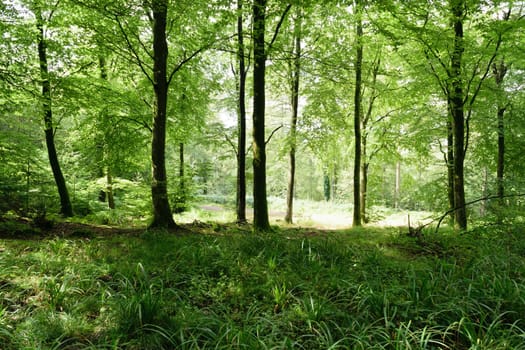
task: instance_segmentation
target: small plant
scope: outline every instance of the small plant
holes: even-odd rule
[[[279,313],[286,306],[288,297],[288,293],[285,282],[284,284],[278,285],[274,285],[271,290],[274,303],[274,311],[275,313]]]

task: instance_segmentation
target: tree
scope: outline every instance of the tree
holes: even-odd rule
[[[452,116],[452,127],[454,159],[453,161],[454,177],[454,191],[455,221],[459,228],[463,230],[467,229],[467,210],[465,204],[464,173],[465,145],[465,136],[464,93],[462,72],[463,66],[464,39],[463,26],[466,5],[463,0],[450,0],[450,8],[452,16],[452,25],[454,29],[454,39],[453,49],[450,60],[450,75],[451,85],[447,90],[449,93],[450,108]]]
[[[41,101],[42,99],[42,108],[44,123],[44,129],[47,149],[50,164],[60,198],[61,207],[60,211],[62,215],[69,217],[73,216],[73,210],[64,176],[61,169],[54,140],[55,132],[55,127],[53,121],[52,98],[52,92],[49,74],[46,39],[44,27],[46,20],[43,15],[41,4],[36,3],[33,9],[36,19],[38,52],[42,92]],[[47,21],[50,21],[54,11],[53,9]]]
[[[246,159],[246,103],[245,98],[247,70],[245,59],[245,50],[243,24],[243,0],[237,0],[237,39],[238,81],[238,98],[237,147],[236,155],[237,159],[236,196],[236,214],[238,223],[246,223]]]
[[[166,37],[166,24],[168,5],[168,0],[153,0],[151,3],[152,18],[153,52],[153,75],[152,82],[155,94],[151,152],[152,166],[152,183],[151,188],[153,208],[153,220],[150,227],[159,227],[176,228],[170,208],[167,190],[167,178],[165,162],[166,126],[166,116],[168,97],[168,86],[167,65],[168,47]]]
[[[355,27],[356,33],[355,83],[354,96],[354,126],[355,148],[354,166],[353,195],[354,199],[353,202],[354,206],[353,211],[353,221],[352,225],[355,227],[361,226],[361,203],[360,199],[361,189],[360,181],[361,173],[362,140],[361,133],[362,124],[361,126],[361,94],[363,54],[363,28],[362,19],[363,5],[361,0],[355,0],[354,4],[355,8],[355,19],[356,23]]]
[[[270,51],[278,35],[281,26],[292,5],[288,5],[284,11],[277,25],[272,40],[266,48],[265,37],[267,0],[254,0],[252,9],[253,13],[253,27],[252,36],[254,60],[253,77],[253,125],[252,127],[253,139],[252,147],[253,151],[253,175],[254,221],[253,223],[255,231],[266,231],[270,230],[268,211],[266,183],[266,149],[265,128],[265,86],[266,62],[268,51]]]
[[[103,164],[105,165],[105,169],[103,169],[103,173],[105,170],[106,180],[106,187],[104,192],[104,197],[107,198],[108,208],[111,209],[115,209],[115,204],[113,190],[113,180],[112,171],[109,152],[109,145],[107,144],[111,142],[107,134],[107,127],[104,130],[104,138],[102,147],[103,149]],[[100,75],[102,80],[107,81],[108,77],[105,58],[102,56],[99,57]],[[101,115],[101,118],[106,118],[106,115]]]
[[[192,20],[192,16],[205,16],[211,13],[217,14],[211,6],[206,7],[206,13],[192,3],[191,7],[185,2],[170,7],[169,0],[153,0],[148,2],[104,3],[87,1],[81,1],[84,5],[95,10],[102,15],[103,24],[90,28],[105,39],[101,42],[109,50],[137,66],[153,88],[153,119],[151,127],[151,166],[152,170],[151,193],[153,212],[152,227],[176,228],[169,205],[165,156],[168,100],[168,90],[176,75],[191,61],[211,45],[217,33],[216,28],[193,27],[189,24]],[[177,20],[171,20],[167,29],[168,16],[175,16],[177,11],[181,13],[185,11],[183,16],[178,16]],[[223,21],[215,19],[209,26],[221,26]],[[184,42],[174,42],[174,38],[181,39],[184,35]],[[171,45],[173,54],[169,55],[168,49]],[[168,42],[168,28],[170,31],[170,42]],[[144,40],[150,40],[151,48]]]
[[[290,99],[292,110],[289,138],[289,144],[290,148],[289,155],[289,175],[287,191],[287,209],[285,217],[285,221],[288,223],[293,223],[293,205],[295,182],[296,152],[297,140],[296,140],[298,116],[299,102],[299,90],[301,66],[300,67],[301,53],[301,22],[302,12],[300,7],[297,7],[297,13],[294,22],[293,38],[294,48],[292,51],[293,60],[290,64]]]
[[[500,205],[503,205],[504,195],[504,178],[505,156],[505,122],[504,118],[506,107],[499,97],[497,104],[497,136],[498,141],[497,162],[497,177],[496,181],[497,189],[497,195],[500,200]],[[498,63],[493,63],[493,73],[495,81],[500,96],[501,94],[503,82],[508,68],[503,59]]]
[[[253,86],[253,142],[252,146],[253,150],[253,170],[254,182],[253,187],[254,209],[254,229],[258,231],[266,231],[270,229],[268,213],[266,186],[266,179],[265,124],[265,74],[266,66],[265,31],[266,0],[254,0],[253,7],[253,31],[252,36],[254,51]]]

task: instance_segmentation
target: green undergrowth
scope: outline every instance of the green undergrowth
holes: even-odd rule
[[[421,238],[411,238],[401,232],[383,229],[365,229],[327,232],[308,229],[278,229],[269,235],[253,234],[227,226],[214,226],[208,233],[192,232],[180,235],[159,231],[147,231],[138,235],[116,235],[32,240],[5,239],[0,241],[0,344],[2,349],[525,349],[525,228],[517,226],[479,228],[464,234],[427,234]]]

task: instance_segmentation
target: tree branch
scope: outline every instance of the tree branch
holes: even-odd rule
[[[481,198],[465,203],[465,205],[461,207],[457,207],[452,209],[447,210],[439,219],[435,232],[436,233],[438,232],[440,225],[446,216],[447,216],[452,213],[469,205],[471,205],[477,203],[481,201],[492,199],[510,198],[513,197],[525,197],[525,193],[520,193],[522,194],[516,194],[501,196],[495,195],[491,195]],[[426,226],[435,221],[437,220],[435,219],[430,222],[422,226],[422,227]]]
[[[167,83],[169,86],[174,76],[183,66],[194,58],[203,51],[209,47],[209,45],[206,45],[201,47],[195,51],[188,57],[186,57],[180,62],[174,68],[170,74],[168,80],[167,79]]]
[[[270,142],[271,139],[277,131],[283,127],[282,123],[280,126],[273,130],[268,138],[265,142],[265,146],[266,145]]]
[[[136,62],[141,70],[145,75],[152,85],[155,85],[154,81],[148,72],[145,67],[145,63],[140,59],[140,57],[135,49],[131,43],[127,34],[120,20],[118,15],[114,15],[114,17],[124,38],[129,49],[133,55],[136,61]]]
[[[268,52],[272,49],[273,45],[276,40],[279,33],[281,27],[284,21],[292,6],[292,4],[288,4],[283,13],[275,29],[272,39],[269,44],[267,49],[267,53]]]

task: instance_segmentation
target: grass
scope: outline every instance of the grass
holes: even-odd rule
[[[162,231],[150,231],[121,235],[96,233],[79,237],[58,237],[31,239],[4,239],[0,241],[0,348],[5,349],[525,349],[525,228],[520,226],[498,226],[479,228],[462,235],[444,233],[440,236],[428,235],[419,240],[402,234],[396,229],[369,228],[325,232],[311,229],[282,228],[268,235],[251,234],[232,225],[211,224],[188,227],[192,232],[178,236]]]

